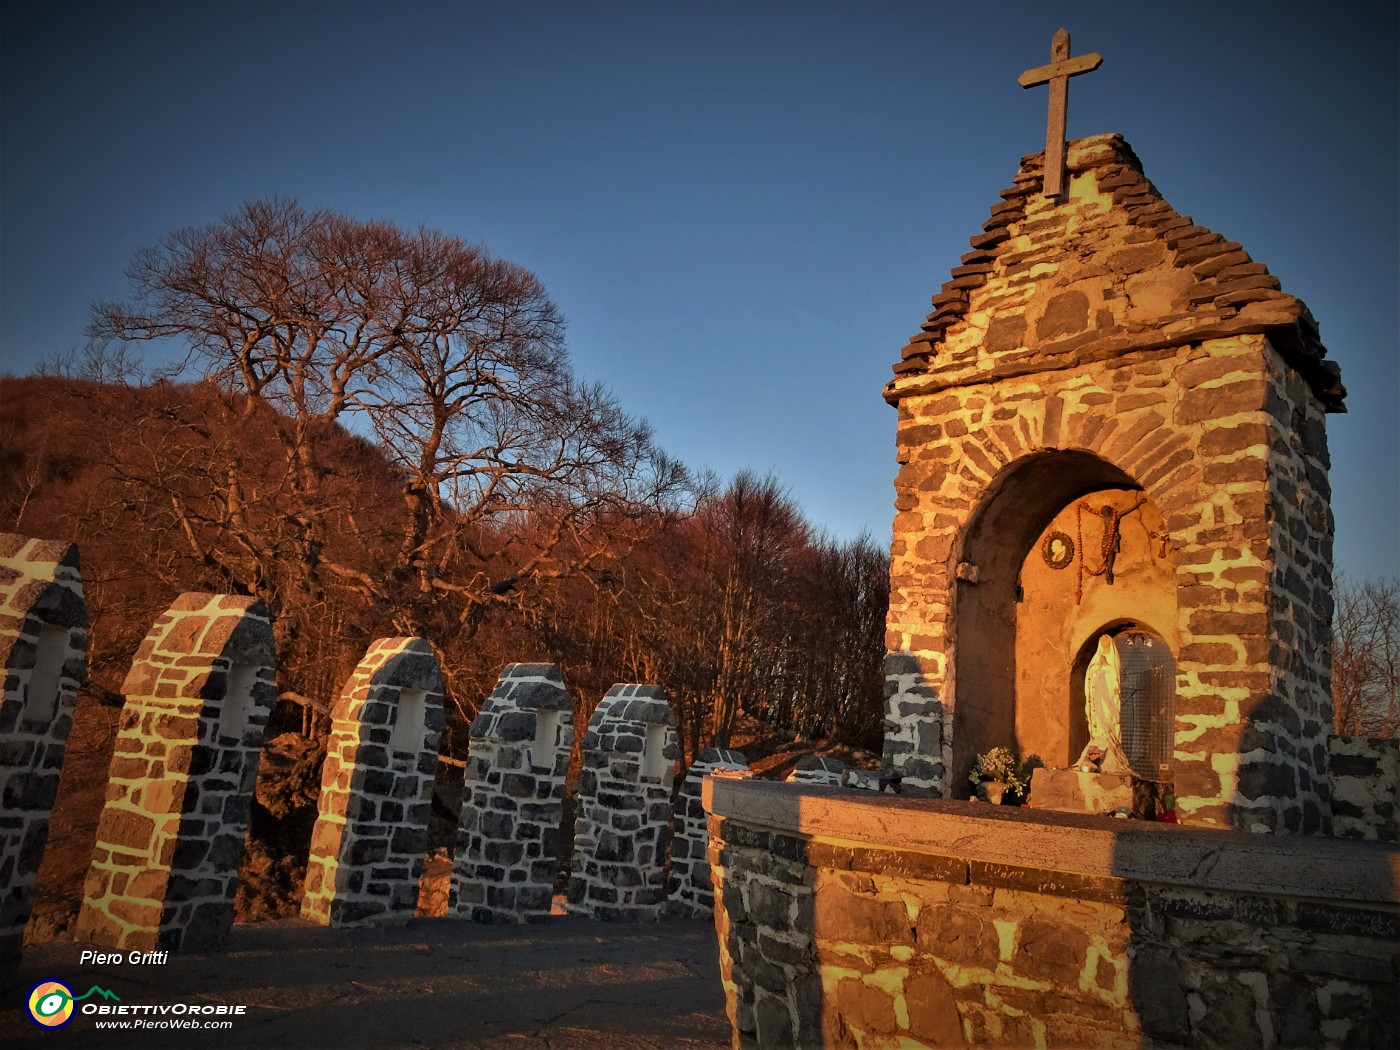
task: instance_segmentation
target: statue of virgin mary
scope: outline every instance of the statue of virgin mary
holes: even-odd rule
[[[1096,748],[1104,752],[1098,769],[1105,773],[1127,773],[1131,770],[1121,743],[1121,722],[1120,665],[1117,648],[1110,636],[1102,635],[1098,642],[1096,652],[1087,669],[1085,677],[1085,703],[1086,719],[1089,732],[1089,742],[1076,764],[1076,768],[1092,764],[1089,755],[1090,750]]]

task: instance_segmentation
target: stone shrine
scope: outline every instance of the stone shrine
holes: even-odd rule
[[[580,779],[571,876],[567,894],[569,911],[600,919],[622,921],[656,921],[666,897],[665,862],[670,833],[671,793],[679,747],[672,711],[663,689],[653,685],[619,684],[612,687],[592,715],[583,742],[583,767]]]
[[[124,949],[211,949],[221,944],[232,922],[234,898],[265,725],[274,699],[275,651],[271,622],[261,600],[231,595],[186,592],[157,621],[140,645],[122,689],[126,696],[111,764],[106,806],[101,815],[75,938]]]
[[[1334,813],[1349,835],[1393,837],[1395,808],[1379,798],[1396,765],[1394,742],[1330,738],[1331,530],[1324,413],[1342,411],[1345,392],[1309,312],[1239,246],[1179,215],[1160,197],[1119,135],[1062,142],[1066,78],[1096,67],[1098,55],[1072,58],[1062,29],[1050,65],[1023,74],[1022,84],[1053,84],[1048,153],[1028,156],[902,356],[884,396],[900,411],[886,665],[885,781],[901,786],[903,797],[713,779],[705,783],[722,977],[736,1047],[1154,1046],[1159,1047],[1375,1046],[1400,1044],[1400,855],[1394,846],[1326,837]],[[1012,748],[1033,772],[1029,809],[967,802],[970,776]],[[1056,807],[1148,816],[1157,805],[1195,827],[1060,811]]]
[[[1174,786],[1183,820],[1258,831],[1325,831],[1328,819],[1326,752],[1331,723],[1330,654],[1332,523],[1324,414],[1343,410],[1344,390],[1307,309],[1239,245],[1193,223],[1163,200],[1120,135],[1102,135],[1069,143],[1063,195],[1042,195],[1043,155],[1030,156],[933,302],[935,310],[905,349],[884,397],[899,410],[897,491],[888,628],[886,762],[907,792],[964,797],[974,757],[995,746],[1012,746],[1034,766],[1068,768],[1088,742],[1083,676],[1102,638],[1135,633],[1174,662],[1172,687],[1158,701],[1123,701],[1134,721],[1131,760],[1136,776]]]
[[[76,545],[0,533],[0,655],[4,659],[3,696],[0,703],[0,873],[0,976],[17,962],[33,904],[36,876],[43,858],[78,687],[86,677],[87,614]]]
[[[333,710],[331,731],[322,771],[318,818],[313,832],[301,911],[302,917],[329,926],[343,926],[411,917],[417,902],[443,718],[442,672],[432,647],[425,639],[400,637],[376,640],[348,679]]]
[[[557,664],[509,664],[470,727],[470,743],[447,913],[486,923],[542,922],[550,915],[558,865],[559,841],[568,764],[574,738],[572,702]]]

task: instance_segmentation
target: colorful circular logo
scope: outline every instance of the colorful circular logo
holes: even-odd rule
[[[38,1025],[49,1028],[59,1028],[69,1023],[75,1011],[74,998],[70,989],[58,981],[48,980],[35,985],[28,996],[28,1010],[33,1021]]]

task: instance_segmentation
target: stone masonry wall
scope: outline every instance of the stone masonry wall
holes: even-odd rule
[[[1400,740],[1392,738],[1334,737],[1329,738],[1329,773],[1333,834],[1342,837],[1380,840],[1390,842],[1400,841],[1400,812],[1397,808],[1397,798],[1400,794]]]
[[[1000,587],[1009,611],[1013,581],[988,571],[997,543],[1021,543],[1016,565],[1029,547],[1013,511],[1037,463],[1041,492],[1059,491],[1060,503],[1024,507],[1046,518],[1092,489],[1136,484],[1162,511],[1175,570],[1179,637],[1175,775],[1180,812],[1187,821],[1257,830],[1322,831],[1327,825],[1325,738],[1330,719],[1329,651],[1331,536],[1323,412],[1341,410],[1345,392],[1305,307],[1238,246],[1178,215],[1148,182],[1130,148],[1115,135],[1070,144],[1068,200],[1057,204],[1038,195],[1040,156],[1031,156],[942,292],[924,329],[908,346],[885,397],[899,408],[896,504],[887,646],[891,653],[887,766],[944,763],[941,790],[965,777],[975,751],[1012,740],[958,741],[959,704],[1009,704],[972,681],[990,665],[974,631],[960,631],[963,607]],[[941,735],[941,748],[905,747],[920,736]],[[910,786],[940,783],[928,768]]]
[[[254,598],[186,592],[158,619],[138,650],[122,689],[126,696],[110,770],[106,805],[101,816],[75,934],[79,939],[126,949],[206,949],[220,945],[232,922],[234,897],[266,721],[275,697],[275,647],[266,606]]]
[[[318,820],[313,831],[301,916],[327,926],[346,926],[413,916],[422,869],[443,718],[441,669],[431,645],[422,638],[377,639],[347,681],[332,712],[332,726],[322,773]]]
[[[811,786],[825,786],[840,787],[845,783],[846,766],[841,760],[829,757],[814,755],[806,755],[798,759],[794,768],[787,778],[786,782],[804,784]]]
[[[744,777],[749,775],[747,760],[740,751],[705,747],[700,751],[688,770],[676,800],[672,826],[671,856],[668,871],[668,909],[671,913],[696,917],[708,917],[713,914],[714,904],[708,852],[709,839],[708,818],[703,806],[702,788],[705,777],[715,774]]]
[[[77,691],[86,675],[86,613],[77,546],[0,533],[0,656],[3,660],[3,694],[0,698],[0,888],[0,976],[18,961],[33,903],[36,876],[43,857]]]
[[[551,664],[512,664],[506,667],[470,728],[470,743],[448,909],[451,914],[486,923],[542,922],[549,916],[558,869],[558,853],[566,775],[574,737],[572,699],[564,686],[559,666]]]
[[[1269,525],[1268,549],[1273,558],[1260,561],[1267,572],[1269,621],[1262,633],[1237,630],[1228,610],[1217,605],[1225,615],[1197,613],[1190,621],[1196,650],[1213,646],[1221,656],[1209,662],[1240,675],[1251,675],[1247,698],[1239,706],[1246,729],[1240,736],[1227,724],[1223,744],[1237,744],[1240,762],[1234,780],[1232,824],[1248,830],[1330,831],[1327,747],[1333,724],[1331,653],[1334,525],[1323,402],[1316,398],[1300,373],[1277,354],[1266,354],[1262,363],[1265,455],[1243,450],[1235,463],[1219,463],[1202,477],[1205,484],[1262,502],[1260,515]],[[1263,460],[1269,485],[1262,499],[1255,489],[1258,469],[1249,460]],[[1230,788],[1230,768],[1212,759],[1223,788]],[[1257,654],[1267,646],[1268,679],[1259,677]],[[1222,543],[1219,561],[1228,561],[1233,549]],[[1198,741],[1210,750],[1215,734],[1205,733]],[[1210,793],[1214,784],[1207,777],[1203,790]]]
[[[665,861],[670,834],[671,792],[679,750],[673,715],[663,689],[650,685],[614,685],[593,714],[582,744],[583,766],[580,779],[571,876],[567,894],[569,911],[599,919],[619,921],[657,921],[666,898]]]
[[[722,976],[737,1047],[1026,1047],[1297,1048],[1395,1045],[1400,1038],[1400,908],[1394,887],[1400,856],[1394,848],[1316,838],[1262,837],[1066,815],[1027,815],[971,803],[923,800],[858,805],[821,793],[779,795],[788,785],[763,785],[758,799],[737,794],[751,785],[713,782],[711,831]]]
[[[902,789],[914,794],[937,796],[944,794],[945,758],[943,744],[944,711],[936,690],[928,684],[919,657],[913,653],[889,652],[884,659],[885,685],[884,689],[885,707],[883,742],[883,765],[886,775],[898,777]]]

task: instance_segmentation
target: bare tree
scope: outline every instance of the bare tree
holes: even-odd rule
[[[1400,734],[1400,581],[1393,579],[1377,581],[1370,580],[1357,584],[1343,582],[1337,587],[1332,640],[1332,675],[1335,732],[1341,735],[1394,736]]]
[[[796,582],[797,555],[810,541],[807,524],[793,501],[775,478],[740,472],[723,492],[712,493],[700,501],[695,514],[698,531],[696,547],[700,567],[692,635],[699,646],[692,659],[710,667],[714,738],[719,746],[727,746],[739,710],[761,711],[769,705],[786,668],[783,638]]]
[[[243,463],[236,447],[225,449],[223,479],[211,486],[217,498],[202,508],[164,476],[152,480],[178,504],[179,527],[199,556],[280,609],[292,601],[316,604],[331,581],[392,612],[397,629],[420,632],[431,619],[439,635],[449,621],[470,633],[490,607],[512,600],[527,580],[589,568],[611,552],[609,521],[664,502],[684,477],[680,467],[656,450],[646,424],[628,417],[602,388],[578,383],[569,369],[559,314],[535,275],[452,236],[304,209],[293,200],[255,201],[210,226],[181,230],[137,254],[129,270],[132,299],[96,306],[89,334],[97,341],[177,340],[188,352],[169,375],[207,381],[223,395],[234,426],[267,428],[277,438],[278,462]],[[363,531],[343,467],[329,452],[327,435],[341,427],[370,436],[399,472],[403,513],[394,558],[379,567],[344,555],[332,533]],[[378,535],[364,537],[366,549],[383,550]]]

